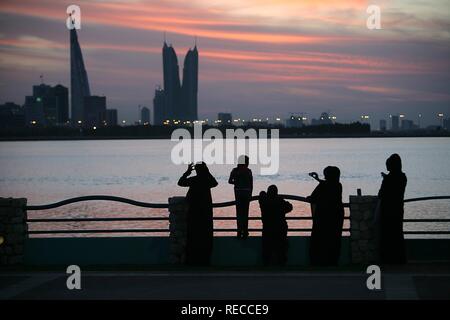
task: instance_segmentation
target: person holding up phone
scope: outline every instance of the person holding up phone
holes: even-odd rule
[[[187,216],[187,232],[186,255],[186,263],[189,265],[209,265],[212,252],[213,240],[213,210],[212,203],[211,188],[218,186],[216,179],[211,174],[207,166],[203,161],[194,165],[190,164],[186,171],[178,181],[178,185],[182,187],[189,187],[186,197],[189,205]],[[194,169],[197,176],[189,177]]]
[[[324,266],[337,265],[339,260],[344,213],[344,209],[342,201],[342,186],[340,182],[340,172],[339,168],[332,166],[328,166],[323,171],[325,179],[320,179],[317,173],[313,172],[308,174],[318,181],[319,185],[315,188],[312,194],[307,199],[315,208],[313,212],[313,224],[310,242],[310,260],[312,265]]]

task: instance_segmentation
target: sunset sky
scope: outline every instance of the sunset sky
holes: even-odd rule
[[[356,120],[363,114],[369,114],[376,129],[380,118],[388,118],[390,113],[404,113],[408,119],[416,120],[419,112],[423,114],[423,124],[437,124],[437,112],[450,113],[450,4],[448,0],[348,0],[250,0],[80,1],[32,0],[6,1],[0,1],[0,103],[11,101],[22,104],[25,96],[31,94],[32,85],[40,82],[39,75],[44,74],[44,83],[70,85],[69,46],[69,32],[66,27],[66,7],[74,3],[81,7],[81,28],[78,32],[93,95],[106,95],[108,108],[118,108],[120,120],[135,121],[138,117],[138,104],[151,107],[155,86],[162,83],[162,47],[164,30],[168,43],[172,43],[178,55],[181,75],[185,53],[193,44],[196,35],[199,52],[199,114],[201,118],[216,118],[218,112],[232,112],[234,117],[288,117],[290,113],[305,113],[308,118],[317,118],[322,111],[328,111],[344,122]],[[381,6],[381,30],[366,29],[367,8],[370,3]]]

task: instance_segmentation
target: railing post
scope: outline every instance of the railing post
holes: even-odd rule
[[[0,234],[1,238],[0,242],[0,265],[15,265],[23,263],[25,241],[28,235],[27,231],[28,231],[26,222],[27,214],[25,207],[26,205],[27,199],[23,198],[0,198]]]
[[[378,249],[377,240],[378,242],[377,232],[376,211],[378,200],[378,196],[364,196],[359,195],[355,196],[350,196],[350,232],[351,254],[352,263],[359,264],[369,264],[378,261]]]
[[[187,218],[188,204],[185,197],[172,197],[168,199],[169,207],[169,219],[170,243],[169,247],[170,253],[170,259],[171,263],[176,264],[184,264],[186,256],[186,247],[187,225]]]

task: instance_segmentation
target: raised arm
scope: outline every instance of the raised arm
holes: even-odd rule
[[[178,181],[178,186],[185,187],[189,187],[191,183],[191,178],[189,178],[190,173],[191,175],[192,169],[192,165],[191,163],[188,167],[188,168],[184,174],[182,175]]]

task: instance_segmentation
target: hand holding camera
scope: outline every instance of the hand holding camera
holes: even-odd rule
[[[191,163],[188,165],[188,167],[185,174],[189,175],[193,171],[195,166],[193,165],[195,164]]]
[[[316,180],[320,181],[319,180],[319,177],[317,173],[315,172],[310,172],[309,175],[310,176]]]

